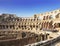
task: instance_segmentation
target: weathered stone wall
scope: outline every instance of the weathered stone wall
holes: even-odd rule
[[[0,29],[2,31],[3,30],[4,31],[4,30],[7,30],[7,31],[9,30],[12,31],[13,30],[13,31],[16,31],[17,30],[17,31],[24,30],[24,31],[27,30],[28,31],[30,30],[31,31],[31,30],[41,30],[41,29],[45,28],[45,29],[50,29],[55,27],[53,27],[55,23],[57,22],[56,20],[58,20],[59,23],[60,23],[59,21],[60,19],[57,19],[60,18],[60,10],[55,10],[50,12],[42,13],[41,14],[36,14],[33,17],[27,17],[27,18],[24,18],[24,17],[18,17],[12,14],[3,14],[0,16],[1,19],[0,19]],[[53,22],[51,23],[51,22]],[[56,27],[56,28],[58,28]],[[56,22],[55,22],[56,21]],[[54,22],[55,22],[55,23]],[[54,23],[54,24],[53,23]]]
[[[35,37],[29,37],[29,38],[17,39],[5,40],[1,40],[0,42],[0,46],[23,46],[29,44],[36,42],[36,41]]]

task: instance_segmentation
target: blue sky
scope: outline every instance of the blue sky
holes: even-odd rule
[[[57,9],[59,9],[60,7],[60,0],[0,0],[0,14],[4,13],[15,14],[18,16],[25,17],[29,17],[34,15],[35,14],[43,13],[44,12],[51,11]]]

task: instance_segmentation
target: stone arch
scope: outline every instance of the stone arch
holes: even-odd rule
[[[35,13],[34,18],[37,18],[37,15]]]
[[[60,18],[60,13],[56,15],[55,18]]]
[[[46,16],[46,18],[47,20],[49,16]]]
[[[55,23],[53,28],[56,28],[57,26],[57,24]]]
[[[44,15],[43,20],[45,20],[45,16]]]
[[[44,22],[44,28],[46,28],[46,22]]]
[[[26,37],[26,33],[24,32],[22,32],[22,38]]]
[[[8,25],[6,25],[6,28],[8,28]]]
[[[59,27],[59,23],[55,23],[54,26],[54,28],[58,28]]]
[[[43,23],[43,29],[45,26],[44,21]]]
[[[31,31],[32,29],[32,25],[30,25]]]

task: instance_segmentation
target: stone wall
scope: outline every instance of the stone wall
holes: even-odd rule
[[[29,38],[17,39],[5,40],[1,40],[0,42],[0,46],[23,46],[29,44],[36,42],[36,39],[33,37],[29,37]]]

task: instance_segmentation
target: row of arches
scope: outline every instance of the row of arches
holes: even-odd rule
[[[29,24],[25,25],[27,24],[21,25],[17,25],[19,24],[15,25],[14,24],[12,25],[0,25],[0,29],[18,29],[27,30],[25,29],[29,30],[32,30],[34,27],[37,31],[38,28],[39,30],[45,28],[46,29],[50,29],[53,27],[52,23],[54,22],[51,21],[49,22],[41,22],[34,24],[36,23],[32,24]]]
[[[10,29],[8,28],[13,29],[11,28],[15,29],[14,25],[0,25],[0,29]]]
[[[53,24],[52,20],[51,22],[44,22],[41,24],[41,28],[50,29],[53,27],[52,22]]]
[[[50,15],[44,16],[43,15],[43,20],[46,20],[51,19],[55,16],[55,18],[60,18],[60,13],[57,13],[59,14],[52,16],[54,15],[52,15],[48,16]]]
[[[49,16],[43,16],[43,20],[51,19],[52,17],[48,15]]]

